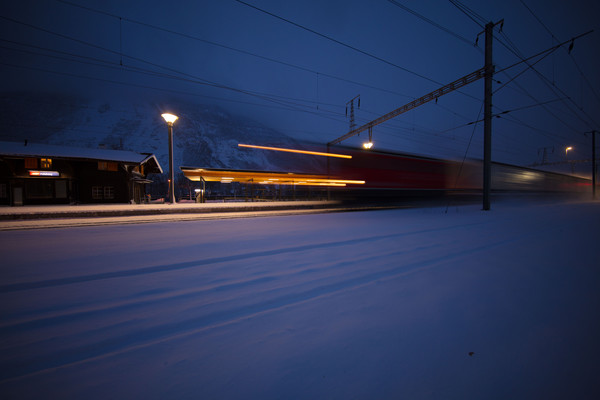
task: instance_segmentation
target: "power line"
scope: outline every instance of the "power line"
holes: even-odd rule
[[[120,65],[101,59],[48,48],[10,40],[0,39],[0,41],[12,44],[36,49],[71,57],[79,58],[81,60],[64,57],[55,56],[39,52],[30,51],[2,46],[0,47],[8,50],[15,51],[74,62],[97,66],[104,68],[109,68],[164,78],[177,80],[219,88],[229,88],[206,80],[200,81],[175,75],[166,74],[138,67]],[[253,91],[242,91],[242,93],[255,95],[272,99],[279,99],[291,105],[295,105],[301,107],[308,107],[305,105],[296,102],[313,103],[342,108],[337,104],[327,103],[304,99],[295,98]],[[242,89],[230,88],[228,89],[237,91]]]
[[[527,64],[536,74],[545,85],[558,97],[560,96],[553,89],[557,90],[578,109],[590,119],[593,123],[597,124],[592,117],[585,112],[582,107],[578,106],[575,101],[554,83],[550,81],[547,77],[531,65],[528,62],[523,56],[516,46],[508,37],[504,32],[502,35],[509,44],[510,46],[501,41],[499,41],[502,45]],[[573,114],[576,117],[590,127],[589,121],[584,120],[577,112],[572,110],[564,100],[563,103]],[[590,31],[586,32],[558,45],[558,46],[562,46],[569,42],[573,43],[575,40],[580,38],[593,32],[591,29]]]
[[[213,82],[167,67],[136,57],[129,56],[94,44],[46,29],[37,26],[0,15],[0,19],[4,19],[14,23],[23,25],[33,29],[37,30],[85,45],[113,54],[116,54],[146,64],[182,75],[184,77],[178,76],[168,75],[154,71],[139,69],[145,73],[163,77],[169,77],[173,79],[192,81],[182,77],[194,78],[193,83],[202,84],[241,93],[259,98],[268,101],[287,106],[289,111],[293,109],[295,105],[285,104],[281,101],[266,95],[254,93],[249,91],[235,88]],[[103,63],[108,64],[106,61],[100,61]],[[305,112],[311,112],[304,110],[299,110]],[[50,71],[46,70],[46,72],[56,72]],[[78,57],[83,57],[81,56],[74,55]],[[315,113],[313,114],[320,115]]]
[[[579,65],[571,53],[568,54],[582,77],[586,82],[588,86],[598,101],[600,102],[600,97],[596,91],[591,83],[581,69]],[[553,33],[523,0],[520,0],[521,3],[544,28],[551,36],[554,40],[559,41],[557,37]]]
[[[401,66],[366,51],[360,49],[336,39],[299,24],[290,20],[253,5],[240,0],[234,0],[241,4],[273,17],[325,39],[347,48],[396,68],[436,84],[441,85],[441,83],[435,80]]]
[[[474,42],[441,25],[422,15],[400,3],[394,0],[387,0],[392,4],[410,13],[424,21],[443,31],[467,44],[480,50],[479,48],[475,46]]]
[[[226,45],[184,33],[176,31],[130,18],[123,17],[100,10],[63,0],[54,0],[56,1],[71,6],[80,8],[92,12],[102,14],[117,19],[178,36],[197,41],[214,46],[222,48],[267,61],[314,74],[345,82],[404,97],[409,97],[411,96],[387,89],[373,86],[368,84],[359,82],[338,76],[326,73],[273,58],[264,56],[256,53]]]
[[[381,88],[325,73],[275,59],[267,57],[254,53],[218,43],[187,34],[179,32],[140,21],[118,16],[104,11],[80,5],[64,0],[55,0],[57,1],[72,6],[111,17],[117,19],[122,20],[175,35],[198,41],[255,57],[268,61],[316,74],[317,78],[321,75],[330,78],[346,82],[384,92],[400,96],[414,99],[414,97],[386,89]],[[445,107],[440,105],[440,107],[454,113],[457,113]],[[460,91],[458,92],[475,99],[476,98]],[[472,43],[465,39],[470,45]]]
[[[5,41],[10,43],[39,49],[91,61],[86,61],[76,60],[65,58],[69,61],[82,62],[103,67],[129,71],[154,76],[165,78],[182,80],[187,82],[206,85],[229,90],[254,96],[261,99],[274,102],[284,106],[285,110],[308,112],[324,118],[332,119],[339,123],[339,119],[329,118],[321,113],[317,113],[309,110],[298,110],[296,106],[303,106],[298,104],[291,104],[285,101],[279,101],[272,95],[242,90],[214,83],[203,79],[199,81],[177,75],[166,74],[137,67],[123,66],[118,67],[113,63],[101,59],[83,56],[79,55],[12,41]],[[61,34],[26,23],[22,23],[23,25],[54,35],[102,50],[112,54],[117,54],[121,57],[131,58],[137,61],[175,72],[185,76],[192,76],[167,67],[152,63],[140,58],[131,57],[121,52],[118,52]],[[4,64],[12,67],[21,68],[26,68],[44,72],[58,74],[85,79],[89,79],[116,84],[134,86],[150,89],[174,92],[189,95],[192,93],[181,92],[163,89],[145,85],[138,85],[104,79],[72,74],[44,69],[31,67],[20,66],[12,64]],[[257,105],[256,103],[252,103],[201,95],[200,97],[210,98],[241,103]],[[20,23],[22,22],[9,18],[5,18],[14,23]],[[41,54],[44,56],[58,58],[55,56],[51,56],[47,54]]]
[[[308,106],[297,102],[312,102],[311,100],[297,99],[251,91],[245,91],[210,82],[200,81],[175,75],[171,75],[137,67],[125,66],[121,67],[109,62],[96,58],[80,56],[72,53],[63,52],[31,45],[23,44],[23,45],[61,54],[81,58],[84,60],[73,59],[65,57],[55,56],[47,54],[2,46],[0,48],[36,55],[79,63],[107,68],[120,70],[157,77],[182,81],[190,83],[209,86],[217,88],[231,90],[241,93],[255,96],[258,98],[289,106],[304,107],[308,108]],[[320,103],[318,104],[340,107],[336,104]],[[11,43],[16,43],[18,42],[6,41]],[[341,112],[335,114],[341,116]],[[83,61],[87,59],[92,61]],[[331,112],[324,109],[325,112]],[[0,41],[5,41],[1,38]]]
[[[462,12],[470,19],[481,28],[483,29],[484,28],[484,24],[488,21],[484,18],[460,2],[456,0],[450,0],[448,1],[452,4]]]
[[[472,10],[457,0],[448,0],[454,5],[474,22],[479,26],[483,28],[481,21],[485,24],[485,19]],[[536,69],[530,66],[533,71],[539,76],[542,81],[550,90],[554,92],[557,97],[561,97],[553,90],[552,86],[559,90],[564,97],[571,102],[592,121],[596,123],[581,107],[577,106],[573,99],[568,96],[560,89],[555,85],[550,85],[547,78]],[[523,57],[518,50],[516,46],[510,40],[506,34],[502,33],[502,37],[509,42],[510,46],[505,43],[496,36],[494,38],[503,46],[523,61]],[[576,117],[589,126],[589,122],[584,120],[577,112],[570,110],[573,114]],[[579,131],[559,119],[564,124],[575,131]],[[537,101],[535,98],[521,87],[531,98]],[[569,107],[565,102],[565,107]],[[550,113],[552,115],[557,118],[554,114]]]
[[[62,71],[55,71],[47,69],[29,66],[19,65],[8,63],[0,62],[0,65],[16,68],[25,69],[66,76],[82,79],[86,79],[101,82],[134,87],[145,89],[156,90],[183,95],[207,98],[221,101],[225,101],[256,106],[268,107],[271,108],[308,113],[316,115],[320,117],[333,120],[337,122],[343,122],[343,119],[337,119],[309,110],[293,109],[289,107],[278,107],[244,101],[217,97],[182,91],[171,89],[167,89],[154,86],[138,84],[107,79],[76,74]]]

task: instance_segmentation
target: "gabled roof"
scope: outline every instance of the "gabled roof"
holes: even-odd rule
[[[92,160],[113,161],[117,162],[141,165],[150,162],[156,165],[156,170],[162,173],[162,169],[156,158],[153,154],[146,154],[129,151],[85,148],[21,142],[0,142],[0,156],[11,157],[44,157],[68,159],[79,160]]]

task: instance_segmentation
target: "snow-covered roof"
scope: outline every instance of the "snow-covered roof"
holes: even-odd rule
[[[156,158],[153,154],[143,154],[130,151],[86,148],[43,144],[35,143],[27,143],[23,142],[0,142],[0,156],[23,157],[44,157],[71,159],[86,160],[96,160],[111,161],[135,164],[145,164],[152,159],[162,174],[162,169]]]

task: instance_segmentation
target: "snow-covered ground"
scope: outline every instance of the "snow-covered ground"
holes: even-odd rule
[[[198,221],[0,232],[0,394],[1,398],[146,399],[571,399],[600,398],[600,202],[526,204],[500,202],[487,213],[475,205],[435,208]]]

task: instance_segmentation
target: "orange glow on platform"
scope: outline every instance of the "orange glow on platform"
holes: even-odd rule
[[[330,177],[323,175],[280,172],[247,171],[241,170],[228,170],[181,167],[182,171],[187,178],[193,181],[200,181],[201,179],[208,182],[219,182],[226,183],[237,182],[247,184],[257,183],[258,184],[283,185],[316,186],[345,186],[348,184],[360,185],[366,182],[363,180],[351,180],[334,177]]]
[[[253,148],[258,149],[278,151],[297,153],[312,155],[334,157],[340,158],[351,159],[353,156],[333,153],[329,153],[310,151],[294,149],[282,148],[263,146],[252,145],[242,144],[238,144],[239,147]]]

